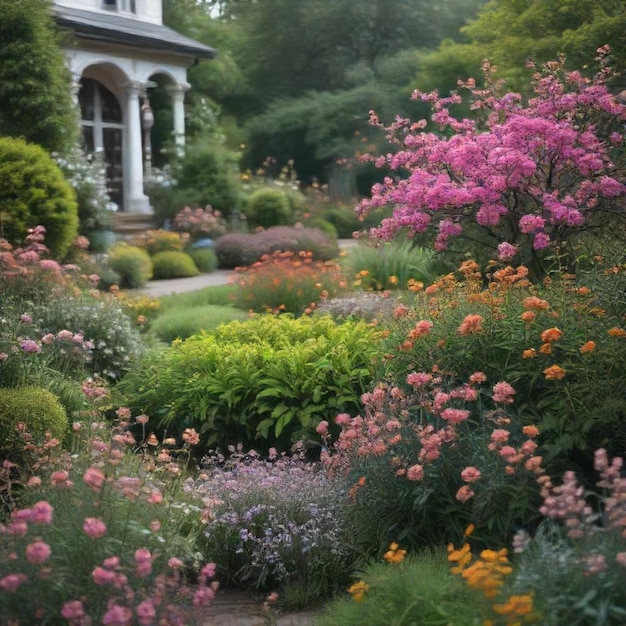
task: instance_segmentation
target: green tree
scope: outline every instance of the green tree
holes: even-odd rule
[[[63,53],[60,47],[60,36],[51,14],[50,0],[0,0],[0,135],[21,137],[30,142],[39,144],[49,151],[65,151],[71,147],[76,136],[77,122],[71,94],[71,77],[65,65]]]

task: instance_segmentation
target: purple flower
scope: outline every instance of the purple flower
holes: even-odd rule
[[[37,353],[41,352],[41,348],[38,343],[33,340],[28,339],[21,342],[21,347],[24,352],[29,353]]]

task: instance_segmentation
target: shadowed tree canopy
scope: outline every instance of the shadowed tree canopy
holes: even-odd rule
[[[59,45],[59,34],[50,12],[50,0],[0,0],[0,135],[21,137],[30,142],[39,144],[49,151],[63,151],[71,147],[76,136],[76,115],[71,94],[71,77],[64,63],[64,57]]]

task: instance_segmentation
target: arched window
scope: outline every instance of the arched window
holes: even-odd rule
[[[88,153],[102,154],[106,164],[108,189],[111,200],[117,204],[119,208],[123,209],[123,138],[124,128],[121,108],[116,96],[98,81],[88,78],[82,78],[79,93],[79,101],[81,113],[81,124],[84,150]]]

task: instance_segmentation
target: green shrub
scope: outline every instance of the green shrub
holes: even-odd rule
[[[347,207],[342,208],[338,207],[329,209],[322,214],[323,218],[335,227],[338,237],[344,239],[351,239],[355,231],[361,230],[363,226],[359,221],[357,216],[353,208]]]
[[[289,202],[286,195],[280,190],[269,188],[261,188],[252,193],[246,201],[245,212],[251,227],[256,227],[269,228],[273,226],[285,225],[289,224],[291,213]]]
[[[153,271],[153,275],[155,279],[181,278],[199,275],[199,271],[191,257],[187,253],[178,251],[164,251],[156,254],[152,257]]]
[[[216,270],[218,265],[217,257],[213,249],[207,248],[187,248],[186,250],[187,254],[191,257],[199,271],[203,273],[210,273]]]
[[[181,233],[164,230],[150,230],[132,239],[130,243],[132,245],[146,250],[151,257],[161,252],[170,251],[183,251],[185,245],[185,241]]]
[[[207,287],[192,292],[168,295],[160,298],[160,310],[163,312],[174,310],[190,309],[194,307],[213,304],[214,305],[227,306],[232,305],[232,297],[235,290],[234,285],[227,284]]]
[[[145,250],[130,245],[125,242],[120,242],[110,249],[108,261],[110,268],[120,276],[121,283],[120,287],[137,288],[144,286],[148,280],[152,279],[153,271],[152,262],[149,255]]]
[[[194,336],[167,349],[153,352],[119,383],[118,389],[126,395],[132,407],[159,418],[162,425],[176,430],[193,425],[202,435],[204,445],[223,445],[242,443],[250,448],[258,444],[267,449],[272,445],[286,450],[297,437],[314,435],[314,429],[321,420],[333,420],[336,413],[358,408],[360,396],[371,382],[374,357],[378,354],[379,332],[363,322],[338,325],[329,317],[292,319],[288,316],[260,316],[254,319],[222,325],[210,333]]]
[[[467,626],[478,623],[475,618],[480,614],[481,596],[464,585],[460,577],[452,577],[444,550],[439,549],[433,552],[425,552],[407,557],[401,564],[385,563],[373,563],[357,574],[356,586],[351,587],[353,596],[341,598],[326,606],[322,616],[314,622],[319,626],[389,626],[440,626],[444,625]],[[360,589],[364,591],[362,597],[358,595]]]
[[[190,308],[173,309],[159,316],[151,325],[150,334],[161,341],[169,343],[177,339],[185,339],[202,331],[211,331],[221,324],[230,322],[234,320],[241,320],[247,318],[247,313],[231,306],[203,305]]]
[[[23,445],[16,429],[18,423],[24,423],[26,431],[41,440],[47,431],[54,438],[62,440],[68,432],[69,423],[66,411],[56,395],[49,391],[38,387],[26,386],[15,388],[0,388],[0,437],[2,454],[14,459]]]
[[[78,228],[77,205],[72,187],[65,179],[58,165],[44,149],[34,144],[29,144],[22,140],[5,137],[0,137],[0,211],[2,211],[2,227],[3,237],[12,243],[24,242],[27,230],[41,224],[46,230],[45,243],[55,257],[63,258],[77,234]]]
[[[432,282],[436,276],[436,256],[433,251],[414,247],[410,241],[400,242],[386,242],[375,245],[368,243],[352,246],[341,260],[348,282],[362,289],[368,290],[379,291],[390,289],[401,289],[406,290],[418,284],[424,285]]]
[[[338,237],[337,229],[332,223],[322,218],[311,220],[310,227],[316,228],[320,230],[331,240],[336,241]]]

